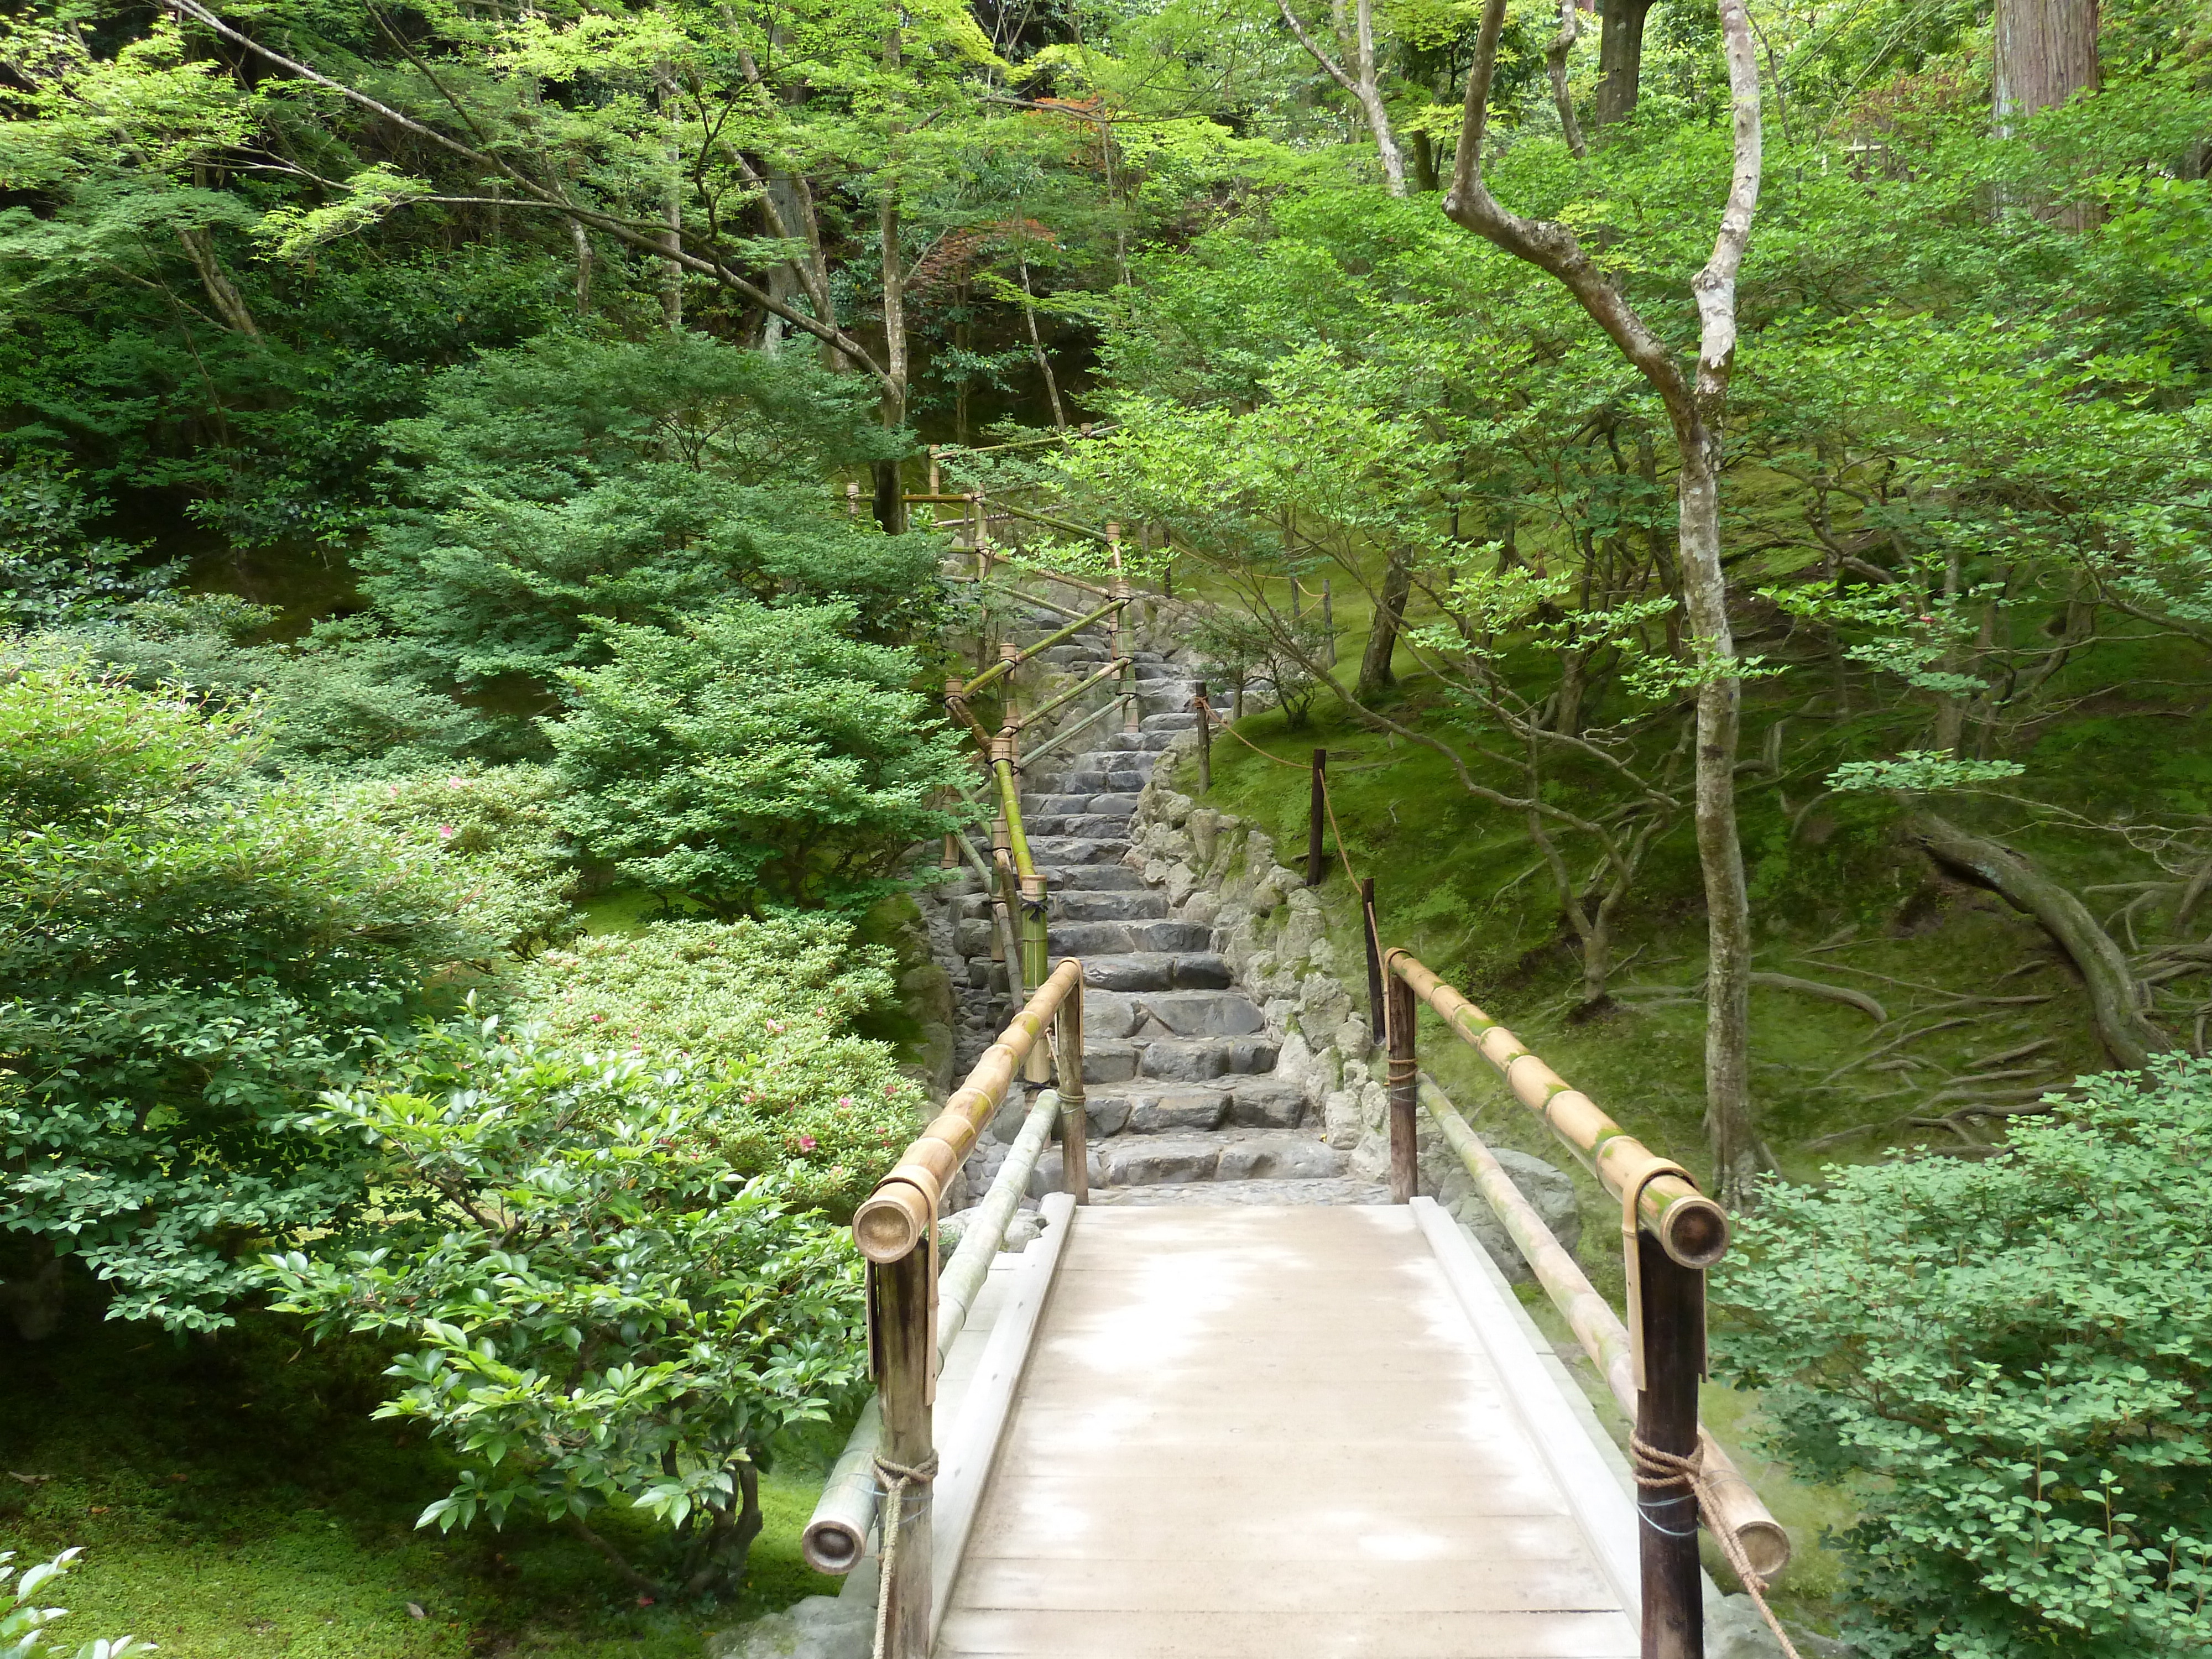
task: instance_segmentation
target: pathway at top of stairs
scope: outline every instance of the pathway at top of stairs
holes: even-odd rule
[[[1024,781],[1023,814],[1034,860],[1047,878],[1051,959],[1081,958],[1085,975],[1084,1067],[1093,1201],[1100,1204],[1384,1203],[1388,1188],[1347,1176],[1345,1154],[1326,1145],[1318,1118],[1297,1085],[1276,1075],[1277,1046],[1255,1000],[1238,987],[1207,926],[1176,918],[1166,897],[1126,861],[1139,795],[1174,734],[1194,726],[1194,681],[1182,666],[1149,653],[1134,653],[1141,712],[1134,730],[1094,729],[1086,751],[1048,758]],[[994,933],[988,896],[971,872],[933,891],[946,910],[933,932],[950,955],[958,1012],[955,1066],[963,1074],[1008,1021],[1004,963],[992,960]],[[1107,660],[1096,629],[1043,653],[1039,659],[1067,674],[1088,674]],[[970,1161],[971,1192],[979,1192],[1004,1156],[1004,1145],[986,1144]],[[1048,1155],[1032,1181],[1033,1195],[1058,1187],[1058,1159]],[[1041,611],[1026,620],[1040,634],[1059,627],[1059,617]]]

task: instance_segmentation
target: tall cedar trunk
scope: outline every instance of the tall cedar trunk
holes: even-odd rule
[[[1448,216],[1559,279],[1657,393],[1667,410],[1678,447],[1679,571],[1689,617],[1697,683],[1696,828],[1708,919],[1707,1127],[1720,1198],[1734,1206],[1751,1200],[1754,1177],[1773,1164],[1753,1125],[1748,1084],[1748,998],[1751,953],[1748,898],[1735,817],[1735,781],[1741,696],[1721,556],[1719,506],[1722,430],[1736,341],[1735,285],[1757,203],[1762,170],[1760,95],[1755,42],[1742,0],[1719,0],[1718,11],[1730,79],[1734,160],[1730,188],[1710,259],[1691,283],[1700,323],[1695,379],[1686,378],[1672,347],[1658,337],[1588,255],[1571,228],[1557,222],[1529,220],[1503,208],[1490,193],[1480,173],[1482,144],[1506,0],[1486,0],[1465,105]],[[1607,38],[1632,15],[1625,7],[1606,15]],[[1640,46],[1641,9],[1632,14]]]
[[[1364,701],[1395,684],[1392,659],[1411,587],[1412,574],[1410,553],[1394,550],[1388,566],[1355,689],[1355,696]]]
[[[1994,102],[1997,132],[2009,137],[2022,120],[2041,110],[2063,104],[2077,92],[2100,87],[2098,0],[1999,0],[1996,19]],[[2095,203],[2076,202],[2057,208],[2055,221],[2072,229],[2087,229],[2099,222],[2102,214]]]
[[[880,182],[879,217],[884,325],[886,340],[885,374],[880,405],[883,425],[894,430],[904,424],[908,373],[908,357],[897,185],[893,170],[888,164]],[[874,517],[886,533],[902,534],[908,521],[899,462],[884,460],[874,465]],[[886,70],[897,70],[902,60],[902,36],[895,27],[884,36],[883,59]],[[893,140],[902,129],[894,124]]]
[[[1291,9],[1288,0],[1277,0],[1279,14],[1308,53],[1358,104],[1375,140],[1389,194],[1403,198],[1407,192],[1404,161],[1379,87],[1374,47],[1371,0],[1356,0],[1352,28],[1346,28],[1342,0],[1334,0],[1333,13],[1340,50],[1351,58],[1355,73],[1348,70],[1319,44]]]
[[[1600,82],[1595,99],[1592,124],[1601,126],[1626,121],[1636,111],[1640,88],[1640,65],[1645,21],[1653,0],[1603,0],[1600,48]]]

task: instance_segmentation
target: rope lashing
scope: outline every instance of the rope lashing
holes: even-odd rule
[[[1718,1480],[1703,1468],[1702,1443],[1686,1456],[1660,1450],[1632,1431],[1630,1441],[1636,1484],[1642,1492],[1680,1491],[1694,1501],[1715,1540],[1789,1659],[1802,1658],[1765,1599],[1766,1583],[1753,1567],[1731,1528],[1724,1525],[1717,1512]],[[1669,1536],[1694,1535],[1694,1527],[1688,1534],[1676,1533],[1655,1522],[1640,1494],[1637,1504],[1640,1522]]]
[[[884,1659],[890,1601],[889,1593],[898,1555],[904,1506],[908,1487],[930,1486],[938,1473],[939,1458],[933,1450],[927,1457],[912,1467],[897,1464],[879,1453],[872,1463],[883,1488],[884,1543],[880,1561],[872,1659]]]

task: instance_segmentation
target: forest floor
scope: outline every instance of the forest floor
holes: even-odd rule
[[[80,1545],[85,1552],[59,1599],[72,1611],[60,1633],[69,1651],[93,1638],[138,1634],[173,1659],[695,1659],[705,1633],[840,1585],[805,1568],[798,1540],[843,1432],[826,1430],[786,1451],[762,1483],[767,1529],[753,1546],[743,1595],[718,1607],[648,1605],[614,1579],[603,1559],[568,1533],[532,1521],[447,1534],[414,1527],[427,1501],[451,1487],[456,1465],[408,1425],[372,1420],[385,1356],[365,1342],[309,1343],[291,1320],[254,1315],[219,1338],[175,1340],[141,1326],[100,1322],[88,1302],[77,1320],[43,1344],[17,1347],[0,1370],[0,1538],[24,1565]],[[598,1522],[620,1540],[648,1529],[615,1514]]]

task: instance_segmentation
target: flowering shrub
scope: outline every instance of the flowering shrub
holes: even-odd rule
[[[889,951],[854,943],[852,925],[830,915],[781,913],[759,922],[659,924],[635,936],[595,936],[540,957],[526,972],[527,1014],[563,1044],[687,1067],[685,1085],[702,1106],[700,1126],[733,1167],[749,1173],[777,1172],[796,1198],[843,1212],[865,1194],[918,1127],[927,1105],[921,1087],[899,1073],[890,1045],[854,1034],[853,1019],[896,996]]]
[[[1827,1188],[1776,1187],[1739,1235],[1743,1251],[1716,1280],[1716,1301],[1732,1316],[1714,1329],[1716,1368],[1765,1394],[1782,1449],[1802,1471],[1850,1486],[1863,1517],[1846,1534],[1852,1578],[1848,1635],[1872,1659],[2026,1659],[2033,1654],[2110,1659],[2212,1653],[2212,1318],[2204,1295],[2212,1262],[2212,1061],[2164,1055],[2144,1078],[2122,1073],[2086,1079],[2087,1102],[2015,1126],[2010,1154],[1980,1164],[1933,1158],[1833,1171]]]

